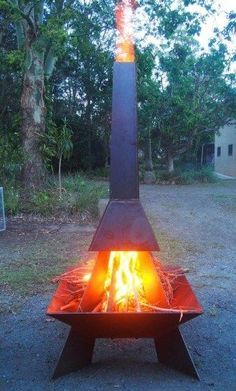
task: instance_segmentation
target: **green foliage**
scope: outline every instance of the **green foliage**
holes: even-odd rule
[[[3,133],[10,137],[15,134],[14,119],[20,113],[20,98],[23,76],[29,56],[28,49],[40,53],[44,67],[44,75],[46,79],[46,100],[47,117],[46,135],[42,141],[41,147],[48,169],[54,168],[61,155],[68,160],[63,160],[63,172],[86,171],[92,176],[103,176],[103,169],[109,162],[109,146],[111,121],[112,69],[115,37],[114,26],[114,6],[117,1],[102,2],[98,0],[88,1],[55,1],[41,0],[36,2],[24,1],[1,1],[0,68],[0,121]],[[201,52],[195,40],[207,15],[214,12],[214,3],[210,0],[162,0],[140,0],[139,3],[146,15],[141,24],[140,33],[150,38],[137,40],[138,91],[140,132],[140,144],[145,149],[149,135],[152,142],[153,155],[155,159],[166,158],[169,153],[174,157],[187,153],[192,157],[205,140],[212,140],[216,131],[231,117],[235,117],[235,75],[229,72],[231,58],[224,45],[220,44],[223,38],[216,34],[210,43],[208,52]],[[22,157],[14,158],[15,169],[11,164],[9,152],[5,161],[10,162],[5,171],[11,176],[18,177]],[[231,38],[235,28],[235,11],[228,15],[229,24],[225,32],[225,38]],[[188,6],[195,5],[202,7],[200,12],[193,12]],[[67,118],[70,130],[62,125],[64,118]],[[26,31],[29,27],[31,34],[29,43]],[[146,43],[153,42],[153,46]],[[71,143],[73,139],[73,152]],[[38,203],[45,202],[40,199]]]
[[[42,137],[41,146],[45,159],[45,160],[49,166],[53,158],[61,159],[63,156],[65,159],[69,159],[71,155],[73,147],[72,137],[73,135],[72,130],[67,126],[67,122],[65,119],[62,126],[58,126],[52,121],[49,123],[48,130]]]
[[[109,176],[110,171],[108,167],[99,167],[91,171],[86,171],[86,176],[88,176],[90,178],[108,178]]]
[[[22,151],[20,145],[20,136],[18,132],[9,133],[9,135],[5,135],[0,130],[0,182],[2,185],[13,184],[16,182],[17,178],[19,179],[21,167],[22,167]]]
[[[207,166],[203,166],[201,169],[195,172],[194,179],[198,181],[199,182],[206,183],[206,182],[210,183],[214,183],[218,181],[218,180],[213,171],[212,168]]]
[[[228,122],[230,118],[234,118],[236,101],[235,86],[236,76],[227,70],[229,59],[226,46],[222,44],[214,44],[208,53],[201,53],[196,43],[186,37],[177,37],[170,50],[163,48],[157,54],[159,61],[158,69],[155,77],[149,74],[139,86],[141,102],[140,109],[140,120],[144,137],[150,132],[153,138],[159,141],[157,145],[159,154],[165,157],[170,156],[174,158],[200,145],[207,133],[212,138],[217,130]],[[153,52],[153,48],[148,49]]]
[[[22,66],[24,59],[24,51],[20,50],[11,50],[7,55],[7,62],[13,69],[17,69],[20,70]]]
[[[227,16],[228,21],[227,25],[224,31],[224,33],[227,39],[231,40],[236,33],[236,12],[232,11]]]
[[[70,176],[66,176],[62,178],[62,197],[58,197],[57,183],[55,178],[51,178],[45,188],[37,191],[33,193],[29,202],[24,206],[22,206],[25,212],[39,215],[47,217],[54,216],[58,217],[63,216],[69,216],[73,214],[78,214],[82,220],[85,220],[97,217],[98,211],[98,200],[107,195],[107,187],[101,184],[97,184],[80,175],[72,175]]]
[[[178,169],[173,172],[169,173],[168,171],[157,171],[157,181],[160,183],[170,183],[182,185],[190,185],[196,183],[214,183],[218,181],[218,180],[213,171],[211,167],[205,166],[200,169],[196,170],[184,170]]]
[[[5,211],[6,209],[7,214],[14,215],[18,214],[20,210],[20,198],[19,189],[14,186],[6,185],[6,186],[4,189]]]

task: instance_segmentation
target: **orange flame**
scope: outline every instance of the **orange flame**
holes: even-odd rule
[[[110,254],[107,277],[105,283],[105,292],[107,292],[107,299],[105,303],[106,308],[103,309],[106,311],[113,311],[126,312],[131,307],[138,311],[140,310],[140,303],[145,302],[145,297],[143,285],[143,278],[140,269],[140,264],[138,254],[138,252],[132,251],[112,251]]]
[[[118,36],[116,46],[116,62],[135,62],[135,58],[133,36],[132,19],[134,10],[137,6],[136,0],[120,0],[115,10],[116,23],[116,27],[118,32]]]

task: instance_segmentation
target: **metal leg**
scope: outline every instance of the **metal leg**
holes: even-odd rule
[[[199,376],[183,338],[178,328],[165,335],[160,338],[154,338],[156,350],[159,362],[160,362],[172,368],[198,379],[199,381]]]
[[[59,359],[53,375],[52,379],[55,379],[66,374],[73,372],[90,364],[92,359],[93,350],[94,348],[95,338],[91,337],[84,336],[80,336],[77,331],[72,328],[71,329]]]

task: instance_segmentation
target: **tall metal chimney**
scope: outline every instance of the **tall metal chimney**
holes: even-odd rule
[[[152,229],[139,200],[139,182],[137,149],[137,104],[136,81],[136,64],[133,62],[115,62],[113,70],[112,120],[111,141],[111,164],[110,187],[110,200],[91,243],[89,250],[92,251],[132,250],[143,251],[158,251],[159,247]]]

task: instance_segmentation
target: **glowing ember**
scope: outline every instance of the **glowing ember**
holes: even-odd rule
[[[88,282],[90,280],[92,273],[86,273],[83,277],[83,281]]]
[[[140,311],[140,303],[146,303],[145,293],[144,291],[142,274],[140,268],[140,263],[138,255],[138,252],[120,251],[112,251],[110,255],[108,269],[104,287],[106,294],[106,298],[103,304],[103,311],[113,311],[124,312],[129,310]]]
[[[133,12],[137,5],[136,0],[121,0],[118,4],[115,11],[116,21],[116,26],[118,31],[118,35],[116,47],[116,62],[134,62],[135,58],[134,50],[133,33],[132,22]]]

